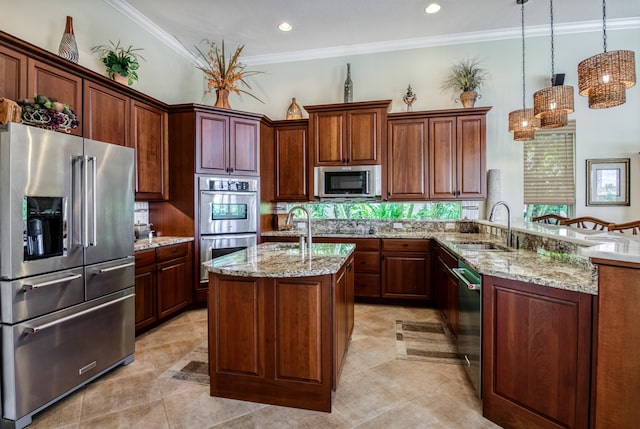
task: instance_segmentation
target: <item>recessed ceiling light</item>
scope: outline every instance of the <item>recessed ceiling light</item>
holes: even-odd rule
[[[278,27],[281,31],[286,32],[290,31],[292,30],[292,26],[288,23],[286,22],[282,22]]]
[[[435,3],[431,3],[425,8],[425,12],[429,14],[433,14],[436,13],[440,10],[441,6],[439,4]]]

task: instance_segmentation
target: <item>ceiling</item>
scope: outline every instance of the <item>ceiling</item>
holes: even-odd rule
[[[435,0],[443,7],[437,14],[429,15],[424,10],[430,0],[182,0],[104,0],[178,50],[193,50],[194,45],[205,47],[200,41],[207,39],[218,42],[224,39],[225,45],[233,47],[244,44],[243,62],[251,64],[289,61],[310,58],[330,57],[439,45],[520,37],[520,7],[515,0]],[[602,3],[598,0],[557,0],[554,4],[554,27],[556,34],[602,30]],[[612,0],[607,5],[607,28],[640,28],[640,0]],[[529,0],[525,6],[525,19],[528,36],[548,35],[550,28],[549,0]],[[292,31],[285,33],[276,28],[284,20],[294,26]]]

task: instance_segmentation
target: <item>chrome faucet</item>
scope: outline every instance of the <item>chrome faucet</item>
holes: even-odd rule
[[[506,243],[507,247],[512,247],[512,241],[511,218],[511,210],[509,205],[504,201],[497,201],[493,206],[490,213],[489,221],[493,221],[496,209],[500,205],[505,207],[507,211],[507,217],[508,215],[507,224],[507,230]]]
[[[294,211],[299,209],[305,212],[307,217],[307,243],[309,255],[311,255],[312,251],[312,245],[311,222],[311,218],[308,210],[303,207],[298,205],[291,208],[288,213],[285,224],[286,223],[287,225],[291,224],[291,219]],[[300,251],[303,252],[304,250],[304,238],[301,234],[300,239]]]

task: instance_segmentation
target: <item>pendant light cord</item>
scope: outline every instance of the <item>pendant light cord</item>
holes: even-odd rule
[[[525,32],[524,9],[524,1],[521,5],[521,24],[522,46],[522,107],[524,111],[526,105],[525,98],[525,58]]]
[[[606,25],[606,0],[603,0],[603,6],[602,4],[603,12],[603,43],[604,51],[606,54],[607,50],[607,44]]]
[[[553,0],[550,0],[550,15],[551,37],[551,86],[553,86],[554,77],[555,73],[554,68],[554,40],[553,11]]]

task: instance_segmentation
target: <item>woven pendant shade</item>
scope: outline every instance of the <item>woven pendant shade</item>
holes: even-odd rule
[[[636,84],[635,61],[635,55],[633,51],[619,50],[599,54],[586,59],[578,64],[578,87],[580,95],[589,97],[589,108],[596,109],[613,107],[626,103],[626,90]]]
[[[541,128],[546,129],[562,127],[568,125],[568,115],[566,111],[554,111],[552,112],[547,112],[543,113],[540,119],[540,124]]]
[[[514,131],[513,134],[513,140],[516,141],[527,141],[534,140],[535,138],[535,130],[530,130],[532,131]]]
[[[513,133],[515,141],[521,141],[534,139],[535,134],[535,130],[540,128],[540,120],[534,116],[532,108],[526,108],[510,112],[508,117],[509,121],[509,131]]]
[[[567,114],[574,112],[574,104],[573,87],[562,85],[560,86],[553,86],[545,88],[534,93],[534,115],[541,120],[541,128],[553,128],[566,125],[568,121]],[[561,119],[564,123],[560,124]]]

